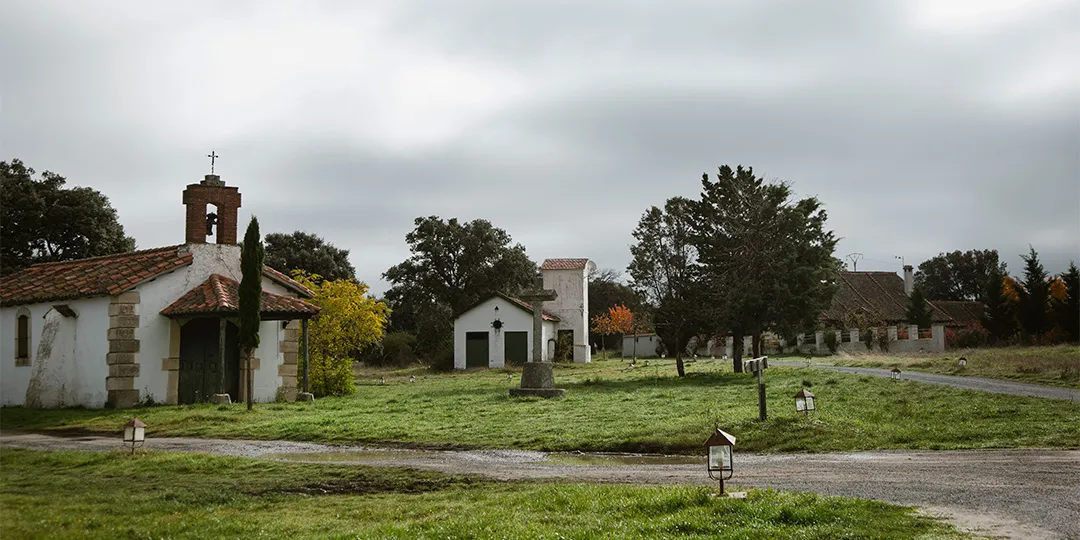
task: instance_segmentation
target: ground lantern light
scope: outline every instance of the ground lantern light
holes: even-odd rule
[[[892,375],[892,379],[897,381],[901,380],[901,371],[898,367],[894,367],[891,371]]]
[[[816,410],[815,403],[815,395],[803,388],[798,391],[794,396],[795,400],[796,411],[805,413],[803,415],[808,415],[809,411],[813,411]]]
[[[733,474],[732,458],[733,454],[733,447],[737,438],[716,427],[714,432],[705,443],[707,450],[707,468],[710,478],[718,481],[720,486],[720,494],[724,495],[724,479],[730,479]],[[727,478],[723,477],[726,472]]]
[[[124,444],[130,446],[132,454],[135,448],[143,445],[145,441],[145,432],[146,424],[136,418],[134,418],[125,425],[123,439]]]

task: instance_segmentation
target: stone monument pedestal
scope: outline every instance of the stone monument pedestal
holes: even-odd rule
[[[561,397],[565,395],[564,389],[554,387],[553,365],[548,362],[528,362],[522,365],[521,388],[509,388],[509,396],[514,397],[520,397],[533,396],[545,398]]]

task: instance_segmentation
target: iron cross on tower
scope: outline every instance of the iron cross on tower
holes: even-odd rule
[[[211,158],[211,174],[214,174],[214,167],[216,159],[219,156],[212,150],[211,154],[208,154],[207,157]]]

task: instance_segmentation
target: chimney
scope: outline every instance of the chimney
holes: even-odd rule
[[[183,193],[183,202],[186,206],[185,244],[207,243],[206,236],[214,235],[217,244],[237,245],[238,209],[241,205],[241,197],[237,187],[227,187],[217,174],[205,175],[203,182],[196,184],[189,184]],[[211,204],[216,207],[216,213],[210,217],[207,206]]]
[[[904,275],[904,290],[906,295],[909,296],[912,294],[914,286],[913,277],[913,265],[903,265]]]

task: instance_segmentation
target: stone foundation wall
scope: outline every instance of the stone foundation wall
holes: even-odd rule
[[[140,398],[140,392],[133,384],[141,369],[136,357],[141,345],[135,334],[140,322],[138,311],[140,296],[139,291],[129,291],[110,298],[108,310],[110,324],[107,337],[109,346],[106,360],[109,367],[109,373],[106,379],[107,400],[105,406],[115,408],[127,408],[136,405]]]

